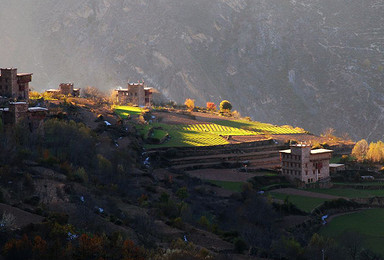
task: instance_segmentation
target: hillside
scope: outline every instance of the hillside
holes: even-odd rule
[[[366,138],[373,140],[382,139],[383,118],[382,109],[384,94],[382,90],[383,74],[383,10],[384,4],[382,0],[353,1],[333,0],[291,0],[254,1],[244,0],[215,0],[211,1],[165,0],[157,2],[142,0],[123,0],[41,1],[34,3],[24,0],[8,1],[0,11],[1,49],[1,66],[13,65],[35,73],[32,85],[38,90],[56,87],[56,82],[71,81],[80,87],[91,85],[108,90],[115,86],[142,79],[178,102],[183,102],[186,97],[194,98],[200,106],[207,101],[219,102],[223,99],[230,99],[236,105],[235,109],[256,120],[282,125],[289,124],[298,125],[314,133],[320,133],[327,127],[336,128],[338,135],[347,132],[355,139]]]
[[[2,255],[7,259],[26,259],[28,252],[34,252],[30,259],[52,258],[55,253],[64,259],[88,259],[92,254],[114,260],[128,255],[136,259],[176,259],[189,255],[193,259],[252,258],[241,254],[248,246],[252,247],[276,241],[285,228],[275,224],[283,217],[267,199],[257,193],[258,186],[253,187],[249,182],[257,176],[262,178],[264,185],[276,187],[289,185],[283,177],[264,169],[279,167],[278,150],[287,147],[283,142],[292,137],[319,141],[323,138],[307,134],[302,130],[237,119],[204,110],[191,112],[178,108],[163,108],[147,110],[136,107],[113,107],[104,101],[79,98],[65,98],[47,101],[42,99],[30,100],[32,104],[39,104],[49,108],[49,115],[39,128],[31,132],[23,121],[0,132],[0,149],[5,152],[0,154],[0,222]],[[144,132],[147,126],[158,129],[159,123],[168,133],[170,139],[157,145],[148,141],[157,137]],[[254,240],[252,236],[261,232],[268,235],[262,242]],[[195,139],[203,134],[207,134],[207,142],[202,145]],[[277,254],[264,245],[264,256]],[[255,215],[246,215],[256,209],[264,209]],[[211,140],[222,140],[217,146],[212,146]],[[166,249],[175,249],[168,258]],[[273,181],[269,183],[266,176],[271,176]],[[190,137],[194,142],[183,142]],[[187,131],[187,137],[178,138]],[[232,209],[236,209],[237,213],[232,215]]]
[[[381,209],[370,210],[383,205],[382,165],[360,162],[349,156],[353,143],[334,136],[316,136],[302,129],[253,121],[246,118],[236,118],[228,112],[217,112],[197,107],[192,111],[183,106],[145,108],[112,105],[98,95],[90,99],[58,96],[58,99],[45,100],[41,98],[30,100],[31,106],[37,104],[49,108],[49,113],[39,127],[33,130],[22,120],[14,126],[0,125],[0,200],[0,256],[6,259],[155,259],[163,260],[180,259],[202,260],[207,259],[313,259],[313,255],[321,255],[323,248],[327,259],[344,259],[353,245],[360,259],[382,259],[382,253],[380,232],[364,217],[374,218],[377,225],[384,225]],[[279,150],[288,148],[288,141],[306,142],[333,149],[332,163],[346,162],[347,171],[331,173],[331,182],[324,188],[322,183],[313,183],[298,189],[281,174]],[[346,232],[342,223],[345,218],[350,226]],[[324,225],[325,214],[330,225]],[[367,228],[356,228],[356,222]]]

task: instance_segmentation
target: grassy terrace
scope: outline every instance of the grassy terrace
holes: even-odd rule
[[[222,126],[241,129],[253,132],[255,134],[268,134],[272,135],[281,134],[296,134],[305,133],[304,129],[298,128],[293,128],[289,126],[278,126],[266,123],[256,122],[257,121],[237,120],[216,120],[211,122]]]
[[[288,200],[294,204],[300,209],[306,212],[310,212],[315,208],[320,205],[328,199],[310,197],[295,195],[291,195],[275,192],[271,192],[269,193],[273,198],[278,199],[284,201],[288,196]]]
[[[221,135],[227,135],[225,136],[232,135],[257,135],[257,133],[253,131],[243,129],[234,127],[227,126],[223,126],[218,124],[211,123],[213,124],[203,124],[183,125],[180,126],[178,125],[173,126],[174,129],[182,131],[203,132],[207,132],[212,134]]]
[[[177,125],[170,125],[164,124],[157,123],[149,125],[140,128],[138,125],[138,127],[141,134],[144,135],[151,127],[160,128],[155,130],[155,135],[160,135],[165,133],[169,133],[170,139],[163,144],[155,145],[146,145],[146,148],[167,147],[176,147],[199,146],[211,146],[229,144],[226,140],[218,135],[209,132],[197,131],[190,130],[183,126]]]
[[[384,188],[383,190],[379,189],[379,190],[359,189],[352,189],[349,188],[345,189],[307,189],[307,192],[308,191],[325,194],[350,198],[365,198],[378,196],[379,197],[384,197]]]
[[[384,254],[384,247],[382,246],[384,243],[384,209],[370,209],[358,212],[340,216],[335,218],[320,230],[320,234],[326,236],[333,237],[337,240],[342,233],[346,231],[353,231],[359,233],[363,236],[363,247],[368,248],[377,253]]]
[[[143,108],[130,106],[114,106],[113,108],[115,113],[121,117],[122,118],[126,118],[130,115],[140,115],[144,110]]]
[[[227,190],[237,192],[241,192],[242,190],[242,186],[245,184],[242,182],[238,182],[224,181],[212,180],[208,180],[208,182],[212,183]]]
[[[158,128],[162,128],[154,130],[154,138],[165,136],[167,133],[171,138],[163,144],[153,145],[147,145],[147,148],[164,147],[176,147],[199,146],[211,146],[228,144],[227,140],[222,136],[234,136],[238,135],[242,136],[246,135],[250,136],[255,135],[293,134],[306,133],[303,129],[286,126],[276,126],[271,124],[241,120],[213,120],[210,122],[201,124],[179,125],[174,125],[155,123],[145,126],[137,126],[138,129],[144,137],[151,127]],[[140,115],[145,109],[139,107],[127,106],[114,106],[114,112],[122,118],[126,118],[131,115]]]
[[[265,134],[267,130],[262,130],[254,128],[245,129],[236,127],[242,125],[238,125],[237,121],[233,121],[233,126],[230,126],[232,121],[226,120],[224,121],[215,121],[215,123],[203,124],[181,125],[171,125],[156,123],[150,125],[150,127],[160,127],[169,134],[170,138],[167,142],[159,145],[147,145],[147,148],[164,147],[176,147],[199,146],[211,146],[228,144],[228,141],[221,136],[254,135]],[[269,124],[260,123],[260,125],[267,125],[270,129],[274,129],[273,132],[277,134],[290,134],[299,133],[298,131],[290,128],[270,126]]]

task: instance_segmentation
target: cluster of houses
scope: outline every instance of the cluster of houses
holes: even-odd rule
[[[31,129],[39,126],[46,116],[48,112],[48,109],[43,107],[29,107],[29,84],[32,80],[32,73],[18,73],[16,68],[0,68],[0,118],[4,126],[11,126],[21,121],[26,119],[29,124]],[[153,89],[146,86],[144,82],[140,82],[136,83],[128,83],[127,88],[116,88],[113,92],[113,99],[114,103],[123,105],[128,104],[140,106],[151,106]],[[58,89],[50,89],[45,92],[52,95],[52,97],[57,97],[62,95],[67,96],[80,97],[80,88],[75,88],[73,83],[61,83]]]
[[[0,112],[3,125],[7,126],[11,126],[17,123],[21,120],[26,119],[31,129],[38,127],[46,116],[48,109],[41,107],[29,107],[28,103],[29,95],[29,83],[32,79],[32,73],[17,73],[17,68],[0,68],[0,98],[3,103],[9,105],[0,108]]]
[[[32,80],[32,73],[18,73],[16,68],[0,68],[0,100],[7,100],[7,106],[0,108],[0,113],[4,126],[11,126],[22,120],[26,119],[31,129],[38,127],[46,116],[48,109],[41,107],[29,107],[29,84]],[[292,181],[307,184],[319,182],[327,182],[330,178],[330,172],[336,172],[344,169],[344,165],[340,164],[330,164],[330,160],[332,156],[332,150],[324,149],[316,149],[312,150],[310,145],[304,144],[291,145],[290,149],[280,151],[280,155],[282,174]],[[153,89],[145,85],[144,81],[136,83],[128,83],[126,88],[118,87],[113,92],[113,102],[117,104],[130,104],[140,106],[151,106],[152,100]],[[80,88],[74,88],[74,83],[61,83],[58,89],[49,89],[46,92],[54,96],[64,95],[76,97],[80,97]]]

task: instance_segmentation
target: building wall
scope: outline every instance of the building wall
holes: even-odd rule
[[[145,105],[147,106],[151,106],[152,102],[152,90],[150,89],[145,89],[145,94],[144,92],[145,100]]]
[[[128,83],[127,89],[118,89],[114,90],[115,99],[116,103],[121,104],[127,104],[129,103],[134,105],[143,106],[148,106],[151,104],[152,100],[152,94],[150,90],[149,89],[145,89],[145,87],[144,83]]]
[[[2,96],[11,97],[15,97],[16,93],[15,92],[17,88],[17,69],[1,69],[0,84],[0,88],[1,94]]]
[[[292,181],[296,179],[301,181],[305,183],[312,183],[329,177],[329,161],[331,157],[331,153],[329,152],[314,154],[311,153],[311,146],[291,146],[291,153],[285,152],[281,152],[282,174],[288,177]]]
[[[29,100],[29,83],[32,79],[32,74],[17,74],[17,68],[7,68],[5,69],[1,69],[0,82],[0,95],[5,97],[12,98],[22,100]]]
[[[64,95],[73,95],[74,84],[72,83],[61,83],[59,86],[60,93]]]
[[[312,171],[313,175],[316,175],[316,181],[324,179],[329,178],[330,175],[329,170],[329,161],[331,157],[331,153],[322,153],[320,154],[312,154],[311,157],[311,161]]]
[[[28,104],[25,102],[11,102],[9,106],[9,110],[3,112],[3,123],[6,125],[13,125],[19,122],[23,119],[27,118],[28,108]]]

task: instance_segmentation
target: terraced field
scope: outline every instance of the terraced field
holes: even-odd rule
[[[225,145],[229,142],[219,135],[208,132],[188,130],[178,126],[173,125],[153,124],[157,127],[160,127],[169,134],[170,138],[169,140],[162,144],[156,145],[146,145],[147,148],[164,147],[176,147],[197,146],[208,146]]]
[[[189,124],[165,124],[160,121],[157,123],[153,123],[145,126],[141,125],[137,125],[137,128],[144,138],[151,128],[158,128],[153,133],[153,137],[169,135],[170,138],[162,144],[155,144],[147,145],[147,148],[164,147],[206,146],[224,145],[229,143],[227,139],[228,136],[242,136],[275,135],[284,135],[306,133],[303,129],[297,128],[293,128],[289,126],[278,126],[270,124],[243,120],[221,120],[217,118],[209,118],[206,120],[201,121],[191,118]],[[127,118],[133,115],[140,115],[144,110],[143,108],[130,106],[114,106],[114,112],[122,118]],[[186,115],[180,115],[176,113],[164,113],[162,117],[179,117],[185,120]]]
[[[257,121],[237,120],[214,120],[216,121],[212,121],[212,123],[223,126],[240,129],[252,132],[256,134],[268,134],[272,135],[283,134],[295,134],[306,133],[304,129],[299,128],[295,128],[288,126],[278,126],[266,123],[256,122]]]
[[[230,136],[254,136],[262,134],[294,134],[301,133],[302,130],[293,129],[288,127],[281,127],[268,124],[253,122],[248,122],[246,124],[242,121],[234,121],[225,120],[221,121],[215,121],[214,123],[179,125],[175,125],[156,123],[148,125],[154,127],[160,127],[169,134],[170,138],[167,142],[159,145],[147,145],[147,148],[162,147],[172,147],[195,146],[211,146],[228,144],[229,142],[223,137]]]
[[[334,188],[330,189],[318,189],[314,188],[312,189],[307,189],[307,191],[315,192],[318,193],[331,195],[336,196],[351,198],[359,198],[380,197],[384,197],[384,190],[382,189],[354,189],[350,188],[342,189],[341,188],[337,189]]]
[[[257,135],[257,133],[253,131],[243,129],[234,127],[226,126],[224,126],[212,123],[213,124],[200,124],[186,125],[176,126],[176,129],[188,131],[204,132],[208,132],[213,134],[226,136],[233,135]]]
[[[286,194],[277,192],[270,192],[269,194],[274,198],[283,201],[287,198],[288,198],[288,200],[294,204],[300,209],[306,212],[311,212],[312,210],[320,205],[326,201],[328,200],[323,198],[309,197],[303,196],[290,194]]]

